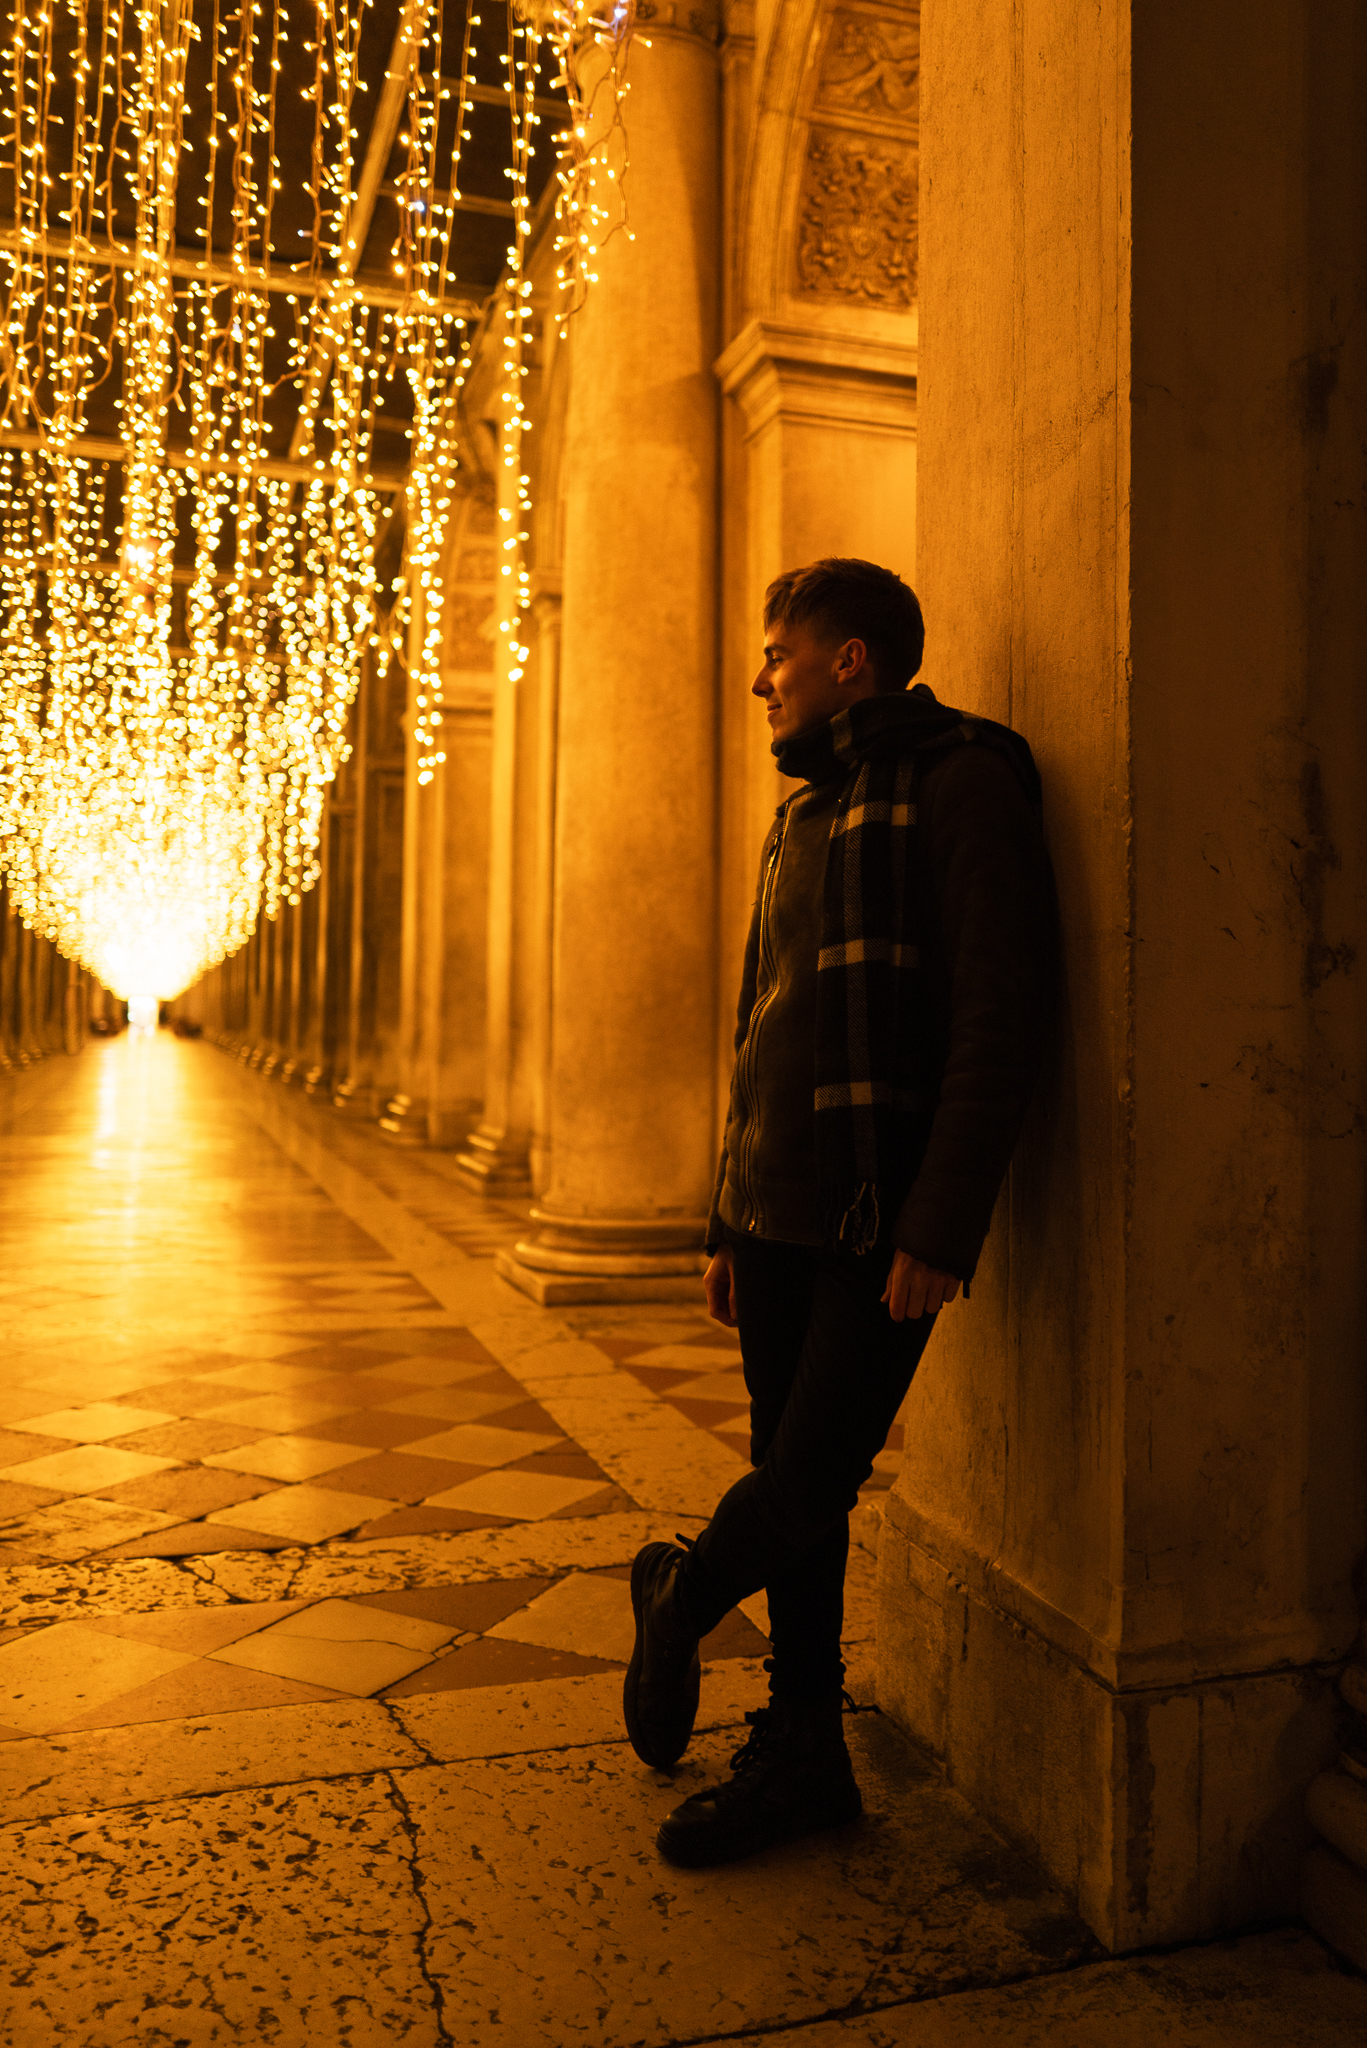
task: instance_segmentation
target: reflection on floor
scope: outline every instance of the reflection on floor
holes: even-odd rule
[[[674,1780],[639,1767],[619,1730],[620,1675],[630,1648],[629,1558],[644,1539],[694,1529],[746,1456],[744,1388],[734,1341],[691,1305],[542,1312],[493,1277],[492,1256],[520,1217],[465,1195],[442,1159],[404,1152],[199,1046],[156,1038],[115,1042],[1,1083],[0,1764],[7,1785],[7,1866],[20,1874],[0,2032],[5,2043],[295,2043],[322,2030],[345,2043],[663,2044],[759,2036],[795,2042],[1122,2041],[1176,1998],[1193,2042],[1246,2039],[1248,2010],[1276,2012],[1283,2041],[1358,2039],[1367,2003],[1306,1936],[1268,1937],[1222,1950],[1205,2017],[1178,1964],[1097,1966],[1079,1926],[873,1713],[850,1723],[871,1811],[862,1827],[715,1875],[668,1872],[652,1849],[659,1815],[723,1764],[763,1686],[763,1601],[748,1602],[709,1639],[700,1735]],[[852,1692],[870,1700],[874,1561],[854,1548],[847,1622]],[[897,1446],[883,1456],[860,1519],[867,1541]]]

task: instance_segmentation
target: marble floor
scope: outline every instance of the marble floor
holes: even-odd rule
[[[1367,2040],[1367,1988],[1297,1929],[1127,1963],[1102,1962],[1066,1909],[871,1707],[877,1497],[897,1467],[895,1437],[857,1512],[847,1620],[851,1737],[869,1811],[859,1827],[715,1874],[670,1871],[652,1848],[661,1813],[723,1766],[764,1686],[764,1603],[748,1602],[709,1638],[698,1738],[673,1778],[641,1767],[621,1735],[619,1689],[630,1642],[629,1561],[643,1540],[694,1530],[745,1459],[745,1397],[734,1340],[691,1303],[539,1310],[494,1276],[494,1253],[519,1230],[518,1209],[466,1195],[443,1156],[407,1151],[199,1045],[160,1035],[107,1042],[0,1082],[0,1758],[9,1939],[0,1995],[0,2042],[179,2048],[230,2042],[625,2048],[754,2039],[795,2048],[940,2048],[964,2042],[1220,2048],[1260,2036],[1323,2048]]]

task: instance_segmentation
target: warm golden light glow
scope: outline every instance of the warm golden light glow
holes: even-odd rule
[[[452,291],[451,238],[472,92],[480,15],[465,11],[458,68],[445,62],[445,11],[432,0],[404,0],[383,89],[395,118],[374,170],[353,161],[368,0],[316,0],[308,11],[257,0],[192,13],[191,0],[59,0],[14,14],[0,161],[13,186],[13,231],[0,233],[0,857],[21,915],[116,991],[175,993],[313,883],[326,787],[346,754],[345,721],[368,650],[409,661],[420,780],[437,769],[445,541],[455,494],[456,408],[465,373],[467,299]],[[515,395],[502,457],[518,473],[522,512],[512,550],[513,633],[529,598],[521,551],[529,496],[520,458],[529,286],[523,278],[540,45],[548,37],[571,82],[581,40],[623,42],[630,17],[602,25],[566,3],[538,26],[509,7],[505,83],[511,111],[514,236],[508,253],[506,369]],[[394,591],[378,592],[374,553],[384,526],[372,444],[387,393],[411,393],[403,553]],[[355,275],[392,134],[405,157],[386,292],[364,291]],[[309,227],[278,248],[283,122],[310,124]],[[581,207],[583,146],[572,134],[563,145],[558,217]],[[289,460],[271,450],[271,400],[285,387],[297,395]],[[118,390],[118,439],[91,432],[90,416],[105,385]],[[197,120],[208,108],[207,140],[186,138],[190,65],[195,63]],[[187,261],[183,206],[195,194],[200,250]],[[310,82],[286,108],[280,79],[302,75]],[[571,261],[569,299],[585,280]]]

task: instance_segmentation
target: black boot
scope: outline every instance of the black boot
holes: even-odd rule
[[[752,1728],[746,1743],[734,1755],[730,1780],[691,1796],[669,1814],[658,1831],[657,1844],[666,1861],[685,1868],[700,1868],[738,1860],[773,1845],[855,1820],[862,1814],[862,1803],[843,1736],[840,1700],[808,1702],[776,1698],[770,1706],[745,1715]]]
[[[634,1751],[646,1763],[657,1768],[671,1768],[686,1748],[696,1716],[700,1690],[699,1638],[682,1613],[675,1578],[686,1553],[673,1544],[658,1542],[644,1546],[632,1563],[631,1592],[636,1628],[635,1644],[624,1682],[623,1701],[626,1728]]]

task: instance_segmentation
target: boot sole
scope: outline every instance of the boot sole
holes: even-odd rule
[[[660,1826],[656,1840],[657,1849],[666,1862],[677,1868],[690,1869],[718,1867],[754,1856],[767,1849],[782,1846],[810,1835],[850,1825],[863,1817],[862,1799],[856,1794],[854,1802],[815,1818],[807,1817],[784,1828],[766,1831],[762,1836],[732,1840],[670,1839],[668,1820]]]
[[[645,1575],[640,1554],[633,1561],[630,1586],[635,1628],[635,1641],[623,1685],[623,1715],[630,1743],[637,1756],[651,1768],[670,1769],[681,1757],[691,1737],[698,1707],[700,1690],[700,1661],[695,1650],[687,1681],[692,1695],[692,1706],[677,1744],[652,1745],[642,1725],[638,1709],[644,1642],[642,1579]]]

